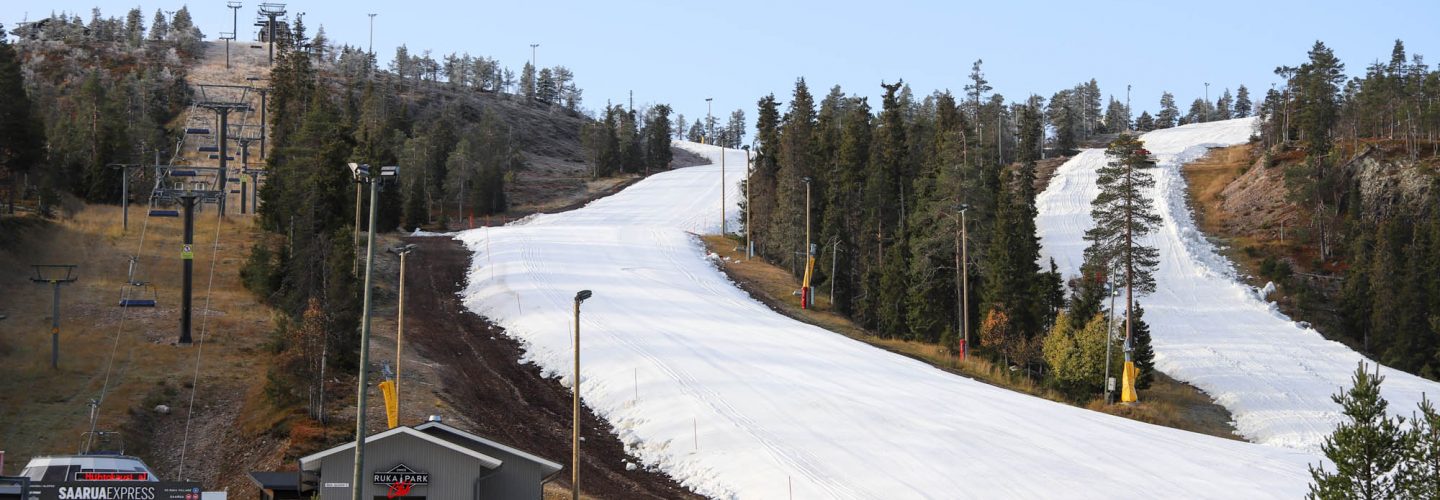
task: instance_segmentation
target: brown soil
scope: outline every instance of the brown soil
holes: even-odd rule
[[[420,247],[407,272],[407,344],[436,365],[444,398],[465,421],[459,425],[480,434],[564,464],[566,469],[553,482],[568,489],[571,453],[572,393],[556,379],[544,377],[537,366],[519,363],[523,352],[518,342],[506,336],[503,330],[462,307],[458,295],[472,255],[456,240],[432,237],[408,237],[403,239]],[[642,469],[625,470],[624,462],[638,462],[627,454],[608,423],[586,408],[582,416],[582,459],[581,478],[584,494],[598,498],[699,498],[666,475]]]

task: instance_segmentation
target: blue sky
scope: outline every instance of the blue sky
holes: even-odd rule
[[[717,116],[741,107],[753,122],[757,98],[772,92],[787,103],[796,78],[803,76],[817,95],[838,84],[848,93],[869,96],[878,108],[879,83],[904,78],[919,95],[941,88],[961,93],[973,60],[984,59],[984,70],[994,89],[1016,102],[1032,92],[1046,96],[1083,80],[1097,79],[1103,92],[1124,100],[1125,86],[1131,84],[1134,110],[1155,110],[1161,91],[1173,91],[1183,107],[1205,92],[1204,82],[1210,82],[1212,100],[1225,88],[1246,84],[1258,97],[1276,80],[1271,71],[1279,64],[1299,64],[1316,38],[1328,43],[1354,75],[1375,59],[1388,59],[1394,39],[1403,39],[1410,53],[1428,54],[1432,65],[1440,60],[1440,2],[1225,1],[1191,2],[1104,0],[1088,2],[912,2],[903,0],[810,2],[735,0],[726,2],[660,1],[438,2],[432,1],[313,0],[288,2],[290,12],[304,12],[307,27],[324,26],[332,41],[366,46],[370,12],[376,12],[374,45],[383,66],[402,42],[414,53],[430,48],[436,58],[452,51],[492,57],[517,70],[531,56],[529,44],[537,42],[540,66],[565,65],[575,71],[587,108],[597,109],[607,101],[624,102],[632,89],[637,103],[669,103],[691,120],[706,113],[705,97],[713,97]],[[138,4],[145,13],[147,25],[156,8],[171,10],[187,4],[207,38],[230,29],[231,13],[223,1],[5,0],[0,19],[7,26],[57,11],[78,12],[87,19],[92,6],[118,17]],[[251,36],[256,1],[242,0],[241,37]]]

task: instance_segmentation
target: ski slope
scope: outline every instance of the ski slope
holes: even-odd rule
[[[1361,360],[1373,367],[1374,362],[1339,343],[1326,340],[1313,330],[1295,323],[1262,298],[1254,288],[1239,282],[1232,265],[1197,230],[1187,203],[1187,190],[1180,166],[1203,155],[1209,147],[1234,145],[1248,141],[1255,119],[1249,118],[1177,127],[1143,134],[1142,140],[1159,161],[1151,196],[1163,221],[1160,230],[1143,242],[1158,248],[1160,257],[1155,294],[1139,298],[1151,329],[1157,370],[1203,389],[1232,413],[1238,432],[1253,442],[1314,451],[1342,420],[1339,407],[1330,396],[1349,387],[1351,375]],[[1052,256],[1066,276],[1078,274],[1085,246],[1084,232],[1093,225],[1089,205],[1097,194],[1096,171],[1106,160],[1102,149],[1085,150],[1059,168],[1047,189],[1037,197],[1037,229],[1043,245],[1042,260]],[[1383,393],[1395,414],[1409,416],[1423,394],[1440,395],[1440,384],[1384,367]]]
[[[456,236],[475,252],[462,299],[468,309],[494,320],[525,345],[527,362],[535,363],[548,375],[572,381],[572,297],[583,288],[595,293],[582,307],[582,398],[609,423],[642,466],[659,468],[699,493],[716,498],[1116,498],[1127,487],[1157,498],[1295,498],[1306,492],[1306,464],[1317,460],[1312,453],[1234,441],[1149,425],[1023,395],[939,371],[927,365],[779,315],[738,289],[715,267],[694,233],[717,233],[720,208],[720,167],[711,164],[657,174],[621,192],[572,212],[534,217],[511,226],[466,231]],[[727,152],[726,202],[733,222],[745,163],[743,150]],[[718,161],[719,149],[687,143],[681,146]]]

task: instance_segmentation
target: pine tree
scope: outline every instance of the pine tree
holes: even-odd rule
[[[1146,132],[1154,130],[1157,125],[1156,120],[1146,110],[1136,119],[1136,130],[1142,132]]]
[[[1187,114],[1182,119],[1181,124],[1204,123],[1210,121],[1214,115],[1212,106],[1202,98],[1196,98],[1192,103]]]
[[[1092,216],[1096,226],[1086,232],[1085,239],[1091,243],[1085,251],[1085,261],[1119,270],[1109,282],[1117,287],[1126,287],[1127,318],[1133,318],[1134,295],[1153,292],[1155,288],[1153,273],[1158,264],[1158,249],[1142,244],[1142,239],[1158,227],[1162,219],[1154,213],[1153,202],[1145,196],[1144,191],[1154,186],[1155,181],[1146,170],[1154,167],[1140,139],[1123,133],[1106,149],[1106,155],[1110,160],[1098,170],[1097,184],[1101,191],[1092,203]],[[1126,357],[1130,361],[1133,345],[1133,322],[1127,322]]]
[[[1340,424],[1321,446],[1323,452],[1336,468],[1334,473],[1326,471],[1324,464],[1309,467],[1313,482],[1306,498],[1319,499],[1390,499],[1397,495],[1394,473],[1403,459],[1405,439],[1402,419],[1390,417],[1387,411],[1388,404],[1379,391],[1384,378],[1379,374],[1379,365],[1373,375],[1367,371],[1365,363],[1361,362],[1352,377],[1352,388],[1346,392],[1332,396],[1332,400],[1342,407],[1342,412],[1348,421]]]
[[[527,61],[522,70],[520,77],[521,94],[528,100],[535,100],[537,97],[537,87],[536,68]]]
[[[1233,97],[1230,91],[1227,87],[1216,102],[1214,111],[1216,119],[1222,120],[1226,120],[1233,117],[1232,108]]]
[[[669,168],[672,159],[671,144],[671,125],[670,118],[671,108],[667,105],[661,104],[650,108],[645,121],[645,128],[642,134],[645,142],[645,158],[644,162],[647,174],[652,170],[661,170]]]
[[[1129,111],[1122,102],[1118,101],[1112,96],[1109,101],[1105,113],[1104,130],[1111,133],[1128,131],[1130,127],[1130,118]]]
[[[1418,408],[1420,412],[1412,421],[1413,427],[1407,432],[1404,458],[1400,465],[1396,475],[1395,490],[1401,497],[1419,499],[1433,499],[1440,498],[1440,413],[1429,399],[1423,395]]]
[[[1172,93],[1167,92],[1163,92],[1160,103],[1160,110],[1155,119],[1156,121],[1155,129],[1163,129],[1173,127],[1177,125],[1177,121],[1180,117],[1179,111]]]
[[[1236,118],[1242,118],[1249,117],[1252,111],[1252,104],[1248,89],[1244,85],[1240,85],[1237,92],[1233,113]]]

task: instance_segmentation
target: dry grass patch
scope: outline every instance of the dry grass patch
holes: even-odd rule
[[[178,219],[152,218],[147,227],[144,207],[131,207],[129,231],[122,230],[120,207],[94,205],[60,220],[5,219],[6,241],[0,248],[0,313],[9,317],[0,321],[0,336],[8,347],[0,351],[0,378],[21,391],[0,391],[0,419],[7,423],[0,431],[0,443],[8,453],[13,473],[33,455],[75,452],[89,423],[87,402],[105,393],[96,428],[120,431],[130,420],[129,411],[153,411],[153,403],[172,406],[171,414],[155,416],[159,422],[183,422],[199,348],[174,346],[179,336],[182,222]],[[263,380],[266,363],[263,345],[271,330],[271,312],[240,285],[238,271],[253,238],[250,217],[233,216],[217,222],[212,206],[197,216],[195,232],[193,340],[206,342],[199,381],[202,395],[207,387]],[[31,282],[31,264],[78,264],[78,281],[62,288],[59,369],[50,369],[51,289]],[[127,285],[130,255],[136,254],[143,233],[145,239],[135,279],[154,283],[158,308],[120,308],[117,301],[128,286],[136,299],[141,291]],[[237,404],[244,394],[224,394],[219,401],[198,400],[196,406]],[[211,263],[215,264],[213,286],[210,277]]]

